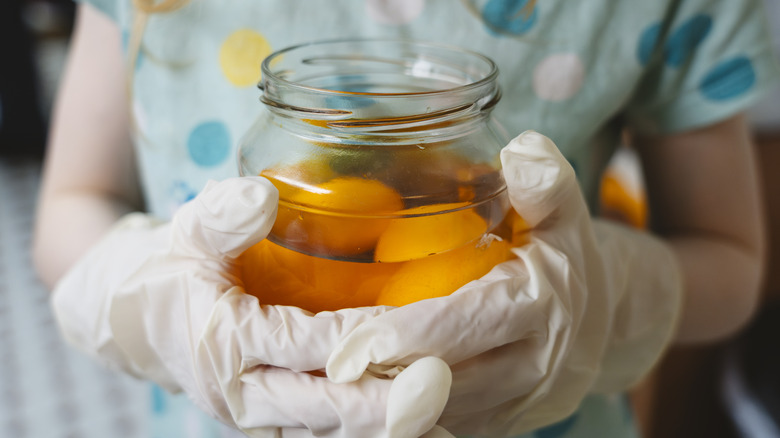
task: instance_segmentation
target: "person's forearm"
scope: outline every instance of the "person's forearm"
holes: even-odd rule
[[[50,289],[72,265],[80,257],[123,215],[134,209],[129,203],[120,199],[88,192],[72,192],[70,193],[57,193],[41,204],[41,209],[45,211],[37,225],[33,247],[33,258],[40,278]]]
[[[684,305],[677,338],[678,342],[701,342],[714,341],[732,335],[750,319],[757,305],[765,260],[766,235],[754,152],[745,118],[739,115],[714,125],[691,131],[667,136],[637,136],[636,144],[644,165],[650,203],[651,227],[671,244],[677,253],[685,283]]]
[[[69,59],[62,79],[53,113],[42,178],[33,245],[33,258],[40,277],[49,286],[53,286],[69,267],[94,244],[119,217],[142,204],[136,173],[134,151],[128,127],[128,105],[120,32],[117,25],[88,3],[81,3],[78,7],[77,19],[70,45]]]
[[[727,240],[711,236],[695,236],[687,235],[683,237],[670,237],[668,241],[674,249],[684,274],[685,288],[682,317],[679,323],[676,341],[680,343],[714,341],[728,336],[736,332],[747,323],[755,310],[758,292],[761,283],[762,263],[761,255]]]

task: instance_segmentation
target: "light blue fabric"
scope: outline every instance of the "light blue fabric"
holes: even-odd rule
[[[307,41],[351,37],[401,37],[440,42],[476,50],[493,58],[499,66],[503,98],[494,113],[512,136],[531,128],[551,137],[573,165],[592,208],[596,205],[599,180],[626,124],[647,132],[666,133],[683,131],[717,122],[747,108],[778,78],[778,65],[773,56],[759,0],[724,1],[704,0],[550,0],[535,2],[527,0],[409,0],[390,2],[370,0],[307,1],[303,0],[195,0],[176,12],[150,16],[137,64],[132,68],[135,93],[132,98],[140,172],[150,212],[168,218],[182,203],[192,198],[208,180],[237,175],[236,144],[262,109],[254,80],[240,81],[246,72],[229,62],[228,45],[243,37],[248,45],[276,50]],[[591,395],[573,418],[528,436],[541,437],[626,437],[636,433],[622,397]],[[155,421],[161,437],[185,436],[183,418],[195,418],[172,397],[156,390]],[[116,20],[127,42],[134,15],[129,0],[86,0]],[[393,3],[403,11],[382,8]],[[198,430],[213,432],[208,426]]]
[[[551,137],[574,165],[592,209],[596,206],[599,178],[620,137],[621,127],[627,123],[649,132],[677,132],[716,122],[746,108],[766,91],[779,74],[759,0],[732,2],[705,0],[665,1],[621,0],[582,0],[573,5],[561,0],[538,2],[533,9],[525,11],[526,0],[403,0],[397,5],[423,4],[419,14],[403,25],[388,24],[374,18],[368,5],[383,2],[367,0],[317,2],[257,0],[234,0],[226,4],[217,0],[195,0],[177,12],[152,15],[146,30],[142,50],[134,70],[135,93],[132,104],[138,128],[139,161],[150,210],[166,218],[210,179],[236,175],[235,144],[262,109],[253,83],[236,86],[227,79],[220,61],[222,45],[238,29],[252,29],[274,50],[307,41],[360,36],[412,38],[440,42],[477,50],[493,58],[499,66],[503,98],[494,112],[512,136],[531,128]],[[128,0],[88,0],[118,21],[127,42],[133,16]],[[199,145],[209,145],[211,152],[200,150]]]
[[[151,438],[238,438],[245,436],[238,431],[227,427],[209,417],[196,408],[184,394],[171,395],[158,386],[152,384],[150,394],[150,405],[152,411],[150,421],[150,433],[147,435]]]
[[[577,411],[569,417],[559,422],[538,430],[511,438],[555,438],[578,437],[604,437],[639,438],[632,409],[626,397],[618,395],[589,395],[583,401]]]

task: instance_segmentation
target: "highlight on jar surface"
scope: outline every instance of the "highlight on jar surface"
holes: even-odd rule
[[[262,304],[294,305],[314,312],[375,305],[399,306],[424,299],[447,295],[512,257],[511,247],[524,244],[528,230],[524,221],[510,208],[498,154],[509,138],[490,114],[500,97],[495,63],[480,54],[452,47],[418,42],[387,40],[342,40],[307,44],[275,52],[262,62],[262,114],[240,142],[239,157],[240,175],[266,176],[280,192],[278,215],[269,238],[246,251],[239,259],[240,275],[248,293],[257,296]]]

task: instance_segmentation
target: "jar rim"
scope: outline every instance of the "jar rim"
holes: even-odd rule
[[[367,94],[374,97],[434,96],[439,94],[452,93],[474,89],[495,81],[498,75],[498,67],[492,59],[478,52],[457,46],[419,40],[395,38],[342,38],[308,42],[287,47],[271,53],[261,62],[261,69],[262,75],[258,87],[263,89],[263,83],[272,80],[292,88],[320,93],[339,95],[350,94],[363,95]],[[489,70],[483,77],[465,84],[443,89],[412,92],[383,93],[377,92],[366,93],[336,90],[305,85],[298,82],[288,80],[273,71],[272,64],[290,52],[296,51],[306,48],[311,48],[331,46],[340,44],[396,44],[400,46],[416,47],[437,50],[443,50],[477,59],[485,63]],[[375,56],[375,60],[382,59]]]

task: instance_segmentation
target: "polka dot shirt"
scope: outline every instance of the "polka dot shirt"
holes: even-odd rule
[[[314,40],[354,37],[384,37],[409,38],[452,44],[481,52],[498,62],[503,97],[494,113],[512,136],[531,128],[552,137],[572,163],[591,206],[595,205],[600,175],[619,142],[622,126],[652,133],[675,133],[711,124],[742,111],[761,96],[780,75],[759,0],[722,1],[706,0],[334,0],[328,1],[278,0],[194,0],[175,12],[152,15],[143,36],[141,50],[132,68],[134,89],[132,104],[141,174],[150,212],[168,218],[180,205],[193,197],[207,181],[237,175],[236,150],[239,139],[262,110],[256,85],[260,77],[260,60],[272,51]],[[633,425],[622,397],[590,396],[578,413],[561,423],[528,436],[540,437],[632,436]],[[86,0],[117,21],[126,47],[134,15],[130,0]],[[174,416],[176,402],[156,392],[157,416]]]
[[[133,112],[138,130],[137,141],[143,180],[150,210],[166,218],[210,179],[236,175],[236,144],[262,109],[255,86],[260,77],[260,60],[274,50],[313,40],[361,36],[413,38],[456,45],[479,51],[493,58],[499,66],[503,98],[494,114],[512,136],[531,128],[552,137],[573,164],[592,207],[595,203],[599,178],[618,141],[621,126],[630,125],[642,131],[677,132],[716,122],[746,108],[779,76],[763,19],[760,1],[723,2],[703,0],[645,2],[640,0],[584,0],[571,5],[562,0],[345,0],[325,2],[234,0],[225,5],[217,0],[194,0],[176,12],[151,15],[133,71],[134,85]],[[127,44],[134,13],[129,0],[87,0],[117,20]]]

